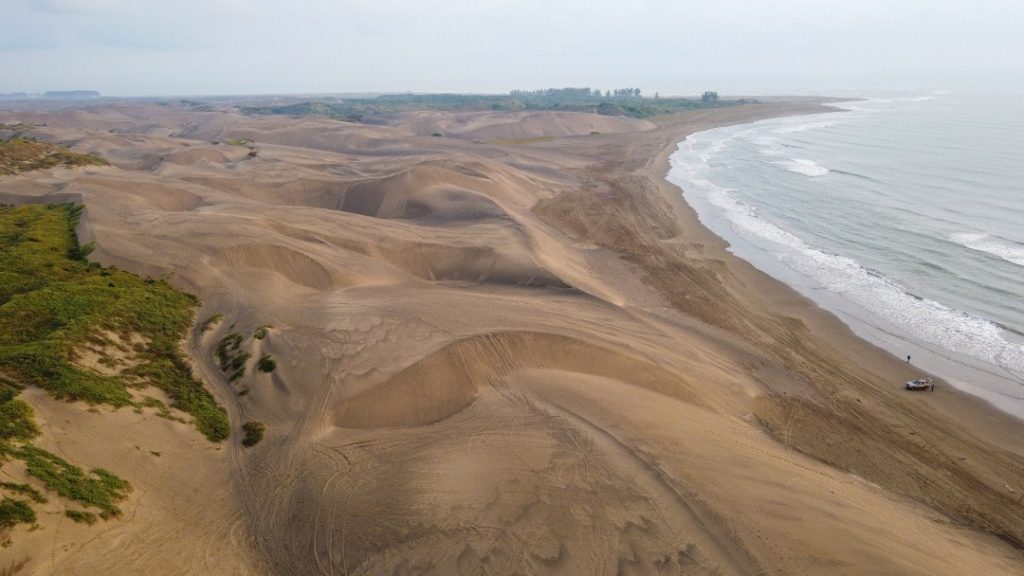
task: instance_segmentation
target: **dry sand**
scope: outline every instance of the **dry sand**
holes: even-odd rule
[[[898,388],[911,374],[906,364],[856,338],[839,321],[728,253],[664,179],[668,155],[686,134],[715,126],[822,109],[811,101],[786,101],[690,113],[654,123],[577,114],[404,114],[388,126],[362,126],[322,119],[249,118],[226,109],[203,112],[172,106],[116,104],[81,110],[0,111],[0,120],[46,123],[38,134],[111,159],[112,167],[49,170],[0,180],[0,198],[8,202],[79,199],[88,205],[81,234],[96,241],[99,261],[171,281],[202,299],[201,319],[220,312],[226,319],[187,341],[198,371],[230,413],[237,434],[227,444],[211,445],[189,426],[145,414],[65,404],[28,391],[46,430],[39,444],[76,462],[111,469],[135,485],[124,518],[85,528],[64,518],[60,502],[51,502],[38,531],[17,530],[0,559],[30,558],[27,574],[1024,574],[1024,435],[1019,422],[943,385],[935,394],[909,395]],[[212,359],[212,347],[232,326],[245,334],[272,323],[268,337],[244,344],[255,355],[273,353],[279,368],[229,385]],[[253,449],[238,445],[240,423],[252,418],[267,423],[267,437]],[[223,143],[232,138],[252,139],[257,152]]]

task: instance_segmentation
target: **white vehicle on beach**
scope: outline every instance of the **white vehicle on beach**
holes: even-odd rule
[[[934,390],[934,386],[931,378],[920,378],[905,382],[905,388],[908,390],[925,390],[930,389]]]

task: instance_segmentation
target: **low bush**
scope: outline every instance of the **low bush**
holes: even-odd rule
[[[255,445],[261,441],[264,435],[266,428],[262,422],[255,421],[245,422],[242,428],[245,434],[242,442],[243,446],[248,447]]]
[[[82,523],[92,525],[97,522],[97,518],[95,514],[87,511],[69,509],[65,511],[65,516],[78,523]]]
[[[276,368],[276,361],[272,355],[263,355],[257,362],[257,369],[262,372],[267,373],[273,372]]]

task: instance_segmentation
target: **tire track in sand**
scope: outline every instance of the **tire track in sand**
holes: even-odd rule
[[[677,486],[677,481],[648,456],[628,445],[611,432],[577,413],[569,409],[536,397],[517,394],[519,400],[527,402],[532,410],[542,416],[559,418],[591,439],[593,446],[608,456],[608,461],[619,467],[624,477],[634,481],[640,490],[655,501],[665,523],[677,536],[677,544],[682,551],[691,543],[704,553],[696,560],[710,565],[720,573],[740,576],[764,573],[754,557],[732,533],[727,524],[701,502],[699,496]]]

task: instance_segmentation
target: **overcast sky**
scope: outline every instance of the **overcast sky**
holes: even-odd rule
[[[1024,0],[191,0],[0,0],[0,92],[94,89],[109,95],[184,95],[385,91],[441,91],[504,92],[511,89],[557,86],[640,87],[647,93],[694,93],[708,88],[731,94],[830,93],[884,90],[1024,91]]]

